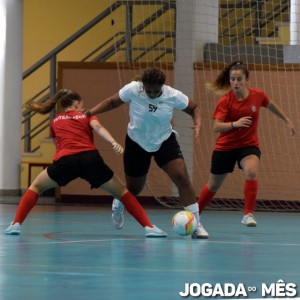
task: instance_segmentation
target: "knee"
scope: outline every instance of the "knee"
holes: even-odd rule
[[[143,187],[137,186],[127,186],[128,191],[135,196],[139,195],[143,189]]]
[[[254,170],[250,170],[246,172],[245,177],[246,180],[255,180],[257,177],[257,172]]]
[[[29,188],[30,189],[34,192],[39,195],[43,193],[43,192],[47,190],[42,187],[44,186],[34,183],[32,183]]]

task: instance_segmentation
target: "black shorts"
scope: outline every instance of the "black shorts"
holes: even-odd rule
[[[134,177],[138,177],[143,176],[147,174],[150,166],[152,155],[160,168],[169,162],[175,159],[179,158],[183,159],[183,155],[174,133],[172,133],[168,139],[163,142],[161,146],[157,151],[153,152],[148,152],[141,147],[135,142],[127,136],[126,136],[124,156],[123,155],[124,167],[124,171],[126,175]]]
[[[242,170],[240,163],[243,158],[250,155],[254,155],[258,156],[259,159],[261,155],[260,149],[254,146],[248,146],[250,147],[246,147],[227,151],[222,151],[214,150],[212,155],[211,164],[211,173],[217,175],[219,175],[233,172],[236,162],[238,163],[238,167]]]
[[[97,150],[92,151],[88,151],[72,155],[64,156],[58,160],[53,162],[47,169],[48,174],[50,178],[56,182],[60,186],[64,186],[73,180],[77,178],[81,178],[89,182],[92,188],[99,188],[103,184],[110,180],[114,174],[113,172],[105,163]]]

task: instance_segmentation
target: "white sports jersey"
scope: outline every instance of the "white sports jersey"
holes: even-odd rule
[[[189,98],[181,92],[167,85],[163,85],[162,89],[162,93],[158,98],[152,99],[148,97],[144,90],[143,83],[138,81],[133,81],[126,85],[119,91],[119,95],[122,101],[129,103],[129,109],[130,123],[129,121],[127,132],[130,138],[137,143],[148,152],[153,152],[158,150],[163,142],[171,135],[172,131],[171,120],[173,116],[174,109],[184,110],[188,105]]]

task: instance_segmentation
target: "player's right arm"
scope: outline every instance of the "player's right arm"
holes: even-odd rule
[[[85,113],[87,117],[91,117],[92,115],[96,115],[96,114],[105,112],[116,108],[123,104],[125,104],[124,103],[119,96],[119,93],[117,93],[105,99],[98,104],[92,108],[85,111]]]
[[[97,134],[104,139],[109,142],[112,146],[114,151],[118,154],[122,154],[123,152],[124,151],[122,146],[118,143],[115,140],[108,130],[104,127],[101,124],[98,120],[94,119],[92,121],[91,119],[90,125]]]

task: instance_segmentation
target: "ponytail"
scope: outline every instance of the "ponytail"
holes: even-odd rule
[[[73,101],[78,100],[76,101],[81,101],[81,98],[79,94],[74,91],[66,89],[61,89],[63,90],[60,90],[53,96],[44,102],[40,103],[36,102],[32,100],[24,104],[23,107],[28,110],[37,112],[41,114],[46,114],[48,113],[54,108],[58,101],[60,101],[62,108],[66,108],[72,105]]]

